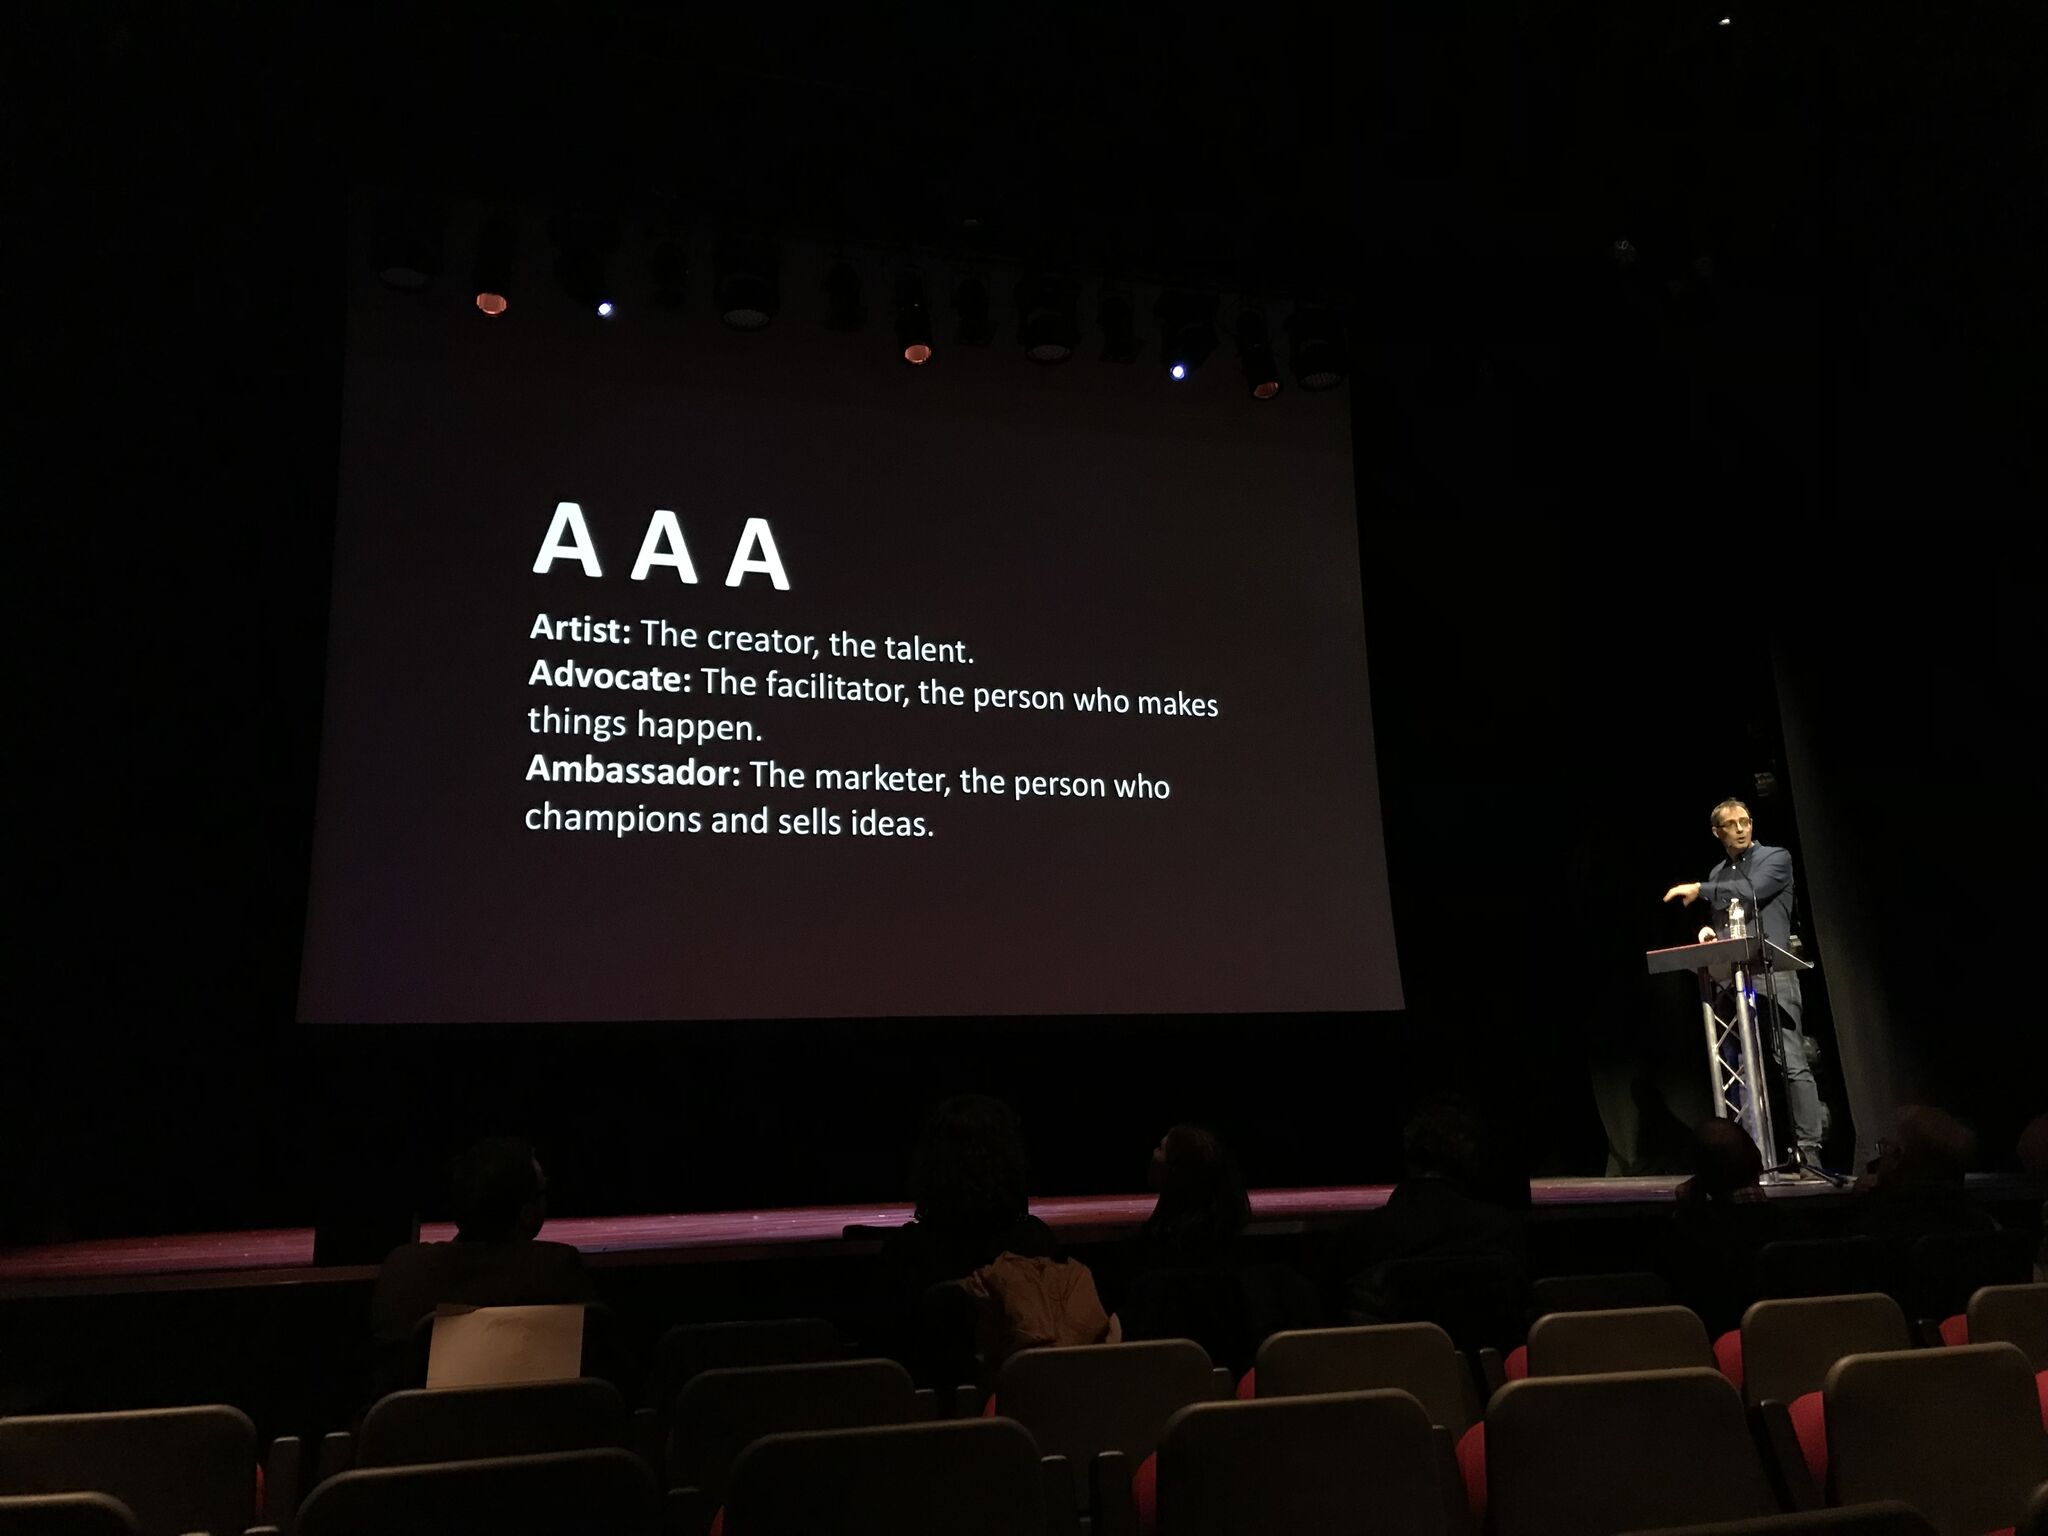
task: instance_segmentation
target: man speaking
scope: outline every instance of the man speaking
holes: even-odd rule
[[[1703,899],[1715,915],[1715,922],[1699,931],[1701,941],[1726,936],[1729,901],[1740,899],[1749,915],[1749,930],[1782,947],[1790,947],[1796,898],[1792,859],[1787,849],[1755,843],[1751,813],[1741,800],[1727,799],[1713,807],[1709,823],[1725,854],[1704,881],[1672,886],[1662,900],[1678,899],[1686,906]],[[1794,1133],[1803,1163],[1818,1169],[1824,1129],[1823,1109],[1800,1026],[1803,1006],[1798,975],[1778,972],[1772,982],[1779,1016],[1771,1019],[1768,996],[1752,993],[1752,1004],[1762,1033],[1784,1070]]]

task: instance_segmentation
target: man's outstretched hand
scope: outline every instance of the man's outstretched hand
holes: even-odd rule
[[[1681,899],[1683,904],[1688,906],[1700,897],[1701,885],[1697,882],[1675,885],[1668,890],[1662,899],[1667,903],[1675,898]]]

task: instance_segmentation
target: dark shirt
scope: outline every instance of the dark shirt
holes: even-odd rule
[[[909,1366],[922,1385],[936,1385],[934,1357],[948,1351],[932,1344],[926,1297],[937,1286],[963,1279],[1008,1252],[1025,1257],[1064,1258],[1055,1233],[1039,1218],[1026,1213],[1004,1222],[955,1224],[913,1220],[885,1236],[869,1277],[861,1328],[864,1345],[873,1353],[895,1358]]]
[[[1525,1253],[1524,1222],[1518,1213],[1467,1193],[1455,1180],[1438,1177],[1415,1177],[1396,1183],[1384,1207],[1361,1218],[1356,1227],[1363,1257],[1374,1262],[1426,1257],[1499,1256],[1521,1264]]]
[[[1761,907],[1763,937],[1781,947],[1789,947],[1796,914],[1796,893],[1793,866],[1788,849],[1754,843],[1735,860],[1722,860],[1701,884],[1701,900],[1712,906],[1715,930],[1726,938],[1728,931],[1727,907],[1731,898],[1742,901],[1748,933],[1758,933],[1755,915]],[[1784,1016],[1779,1025],[1799,1026],[1803,1013],[1802,989],[1797,971],[1780,961],[1772,971],[1768,987],[1761,978],[1755,984],[1760,1002],[1773,998]]]
[[[1682,1201],[1659,1230],[1656,1246],[1657,1267],[1672,1286],[1674,1296],[1701,1316],[1711,1337],[1738,1326],[1749,1303],[1757,1299],[1755,1256],[1763,1244],[1783,1235],[1779,1208],[1761,1199],[1703,1199]]]
[[[1404,1300],[1389,1268],[1411,1260],[1487,1260],[1497,1263],[1504,1283],[1519,1290],[1526,1275],[1526,1241],[1522,1214],[1467,1193],[1454,1179],[1416,1176],[1397,1183],[1384,1207],[1361,1218],[1348,1235],[1347,1310],[1360,1321],[1403,1321],[1416,1311],[1411,1300]]]
[[[1793,931],[1796,900],[1794,870],[1788,849],[1755,843],[1734,860],[1723,859],[1701,883],[1700,899],[1711,909],[1716,930],[1726,937],[1728,925],[1727,909],[1731,899],[1740,899],[1749,918],[1748,932],[1757,933],[1753,915],[1761,908],[1763,937],[1782,946],[1788,943]]]
[[[381,1267],[372,1298],[372,1331],[381,1345],[409,1345],[418,1322],[444,1302],[491,1306],[585,1303],[594,1298],[579,1251],[570,1245],[541,1241],[474,1242],[456,1241],[444,1243],[412,1243],[392,1251]]]

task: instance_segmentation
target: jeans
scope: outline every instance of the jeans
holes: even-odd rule
[[[1795,1139],[1811,1161],[1816,1161],[1824,1134],[1823,1110],[1816,1081],[1807,1054],[1805,1039],[1795,1027],[1782,1027],[1772,1032],[1777,1058],[1784,1074]]]

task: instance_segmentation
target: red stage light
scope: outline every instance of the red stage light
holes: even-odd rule
[[[475,300],[476,305],[481,312],[489,317],[503,314],[509,308],[507,298],[501,293],[485,291],[477,294]]]
[[[930,359],[933,351],[931,346],[920,341],[905,347],[903,353],[904,360],[911,365],[921,365]]]
[[[1268,400],[1275,397],[1280,392],[1281,386],[1278,380],[1268,379],[1257,383],[1251,391],[1255,398],[1262,400]]]

